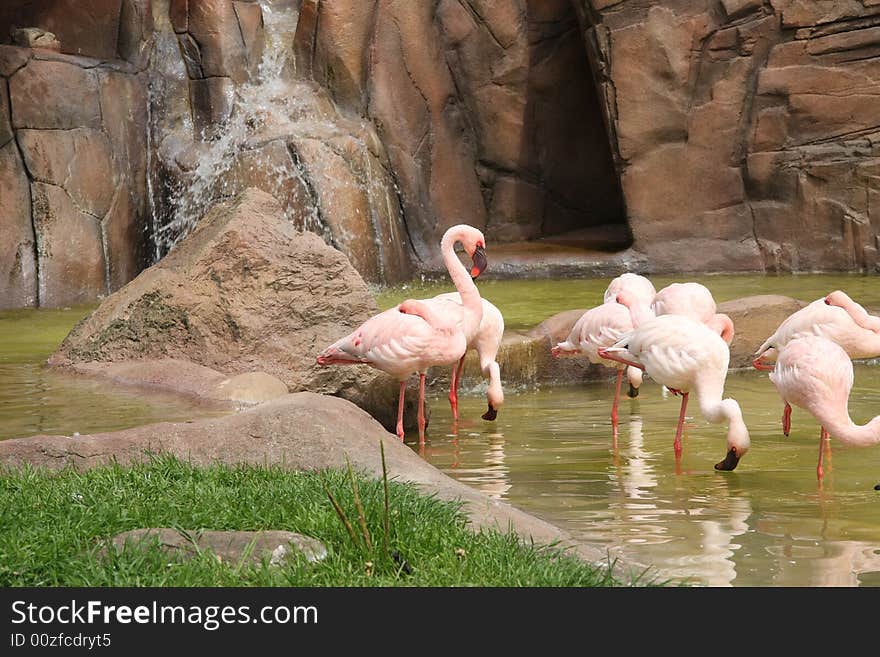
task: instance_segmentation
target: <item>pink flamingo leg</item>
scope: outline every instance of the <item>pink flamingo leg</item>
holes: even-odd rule
[[[819,447],[817,470],[817,478],[821,481],[824,475],[823,464],[823,457],[825,446],[825,441],[829,436],[823,425],[821,429]]]
[[[611,418],[615,436],[616,436],[618,429],[618,407],[623,374],[623,370],[618,370],[617,378],[616,382],[615,395],[611,413]]]
[[[783,432],[785,436],[789,436],[790,432],[791,424],[791,419],[792,407],[786,401],[782,418]]]
[[[679,458],[682,452],[681,439],[685,417],[689,394],[689,392],[684,392],[682,395],[682,400],[679,419],[674,442],[674,447],[676,458]]]
[[[400,387],[398,408],[397,427],[397,435],[403,442],[404,438],[403,415],[404,408],[406,381],[400,381]]]
[[[451,374],[451,379],[449,397],[450,406],[452,411],[454,421],[458,422],[458,399],[457,395],[458,379],[458,368],[453,366]]]
[[[419,395],[418,418],[419,432],[420,444],[425,442],[425,425],[426,427],[424,406],[425,402],[425,383],[426,375],[423,371],[419,376],[420,377],[419,388]]]

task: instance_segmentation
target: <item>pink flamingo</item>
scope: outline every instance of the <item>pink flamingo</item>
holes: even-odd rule
[[[418,371],[420,379],[418,417],[420,442],[425,442],[425,378],[427,369],[432,366],[456,364],[467,350],[467,336],[474,334],[481,320],[483,307],[479,293],[473,281],[487,266],[484,237],[480,231],[462,223],[450,228],[442,236],[441,249],[445,264],[462,300],[455,308],[447,308],[442,312],[428,301],[410,299],[369,319],[351,333],[326,348],[316,358],[318,365],[349,364],[366,364],[395,376],[400,382],[397,427],[397,435],[403,440],[403,412],[406,378]],[[453,246],[459,241],[473,261],[473,266],[469,273],[456,254]]]
[[[856,425],[849,415],[848,402],[854,379],[853,367],[849,356],[842,346],[822,336],[805,334],[791,339],[779,349],[775,366],[769,376],[783,400],[789,405],[794,405],[809,411],[821,425],[817,474],[819,481],[824,477],[823,456],[824,446],[831,436],[848,445],[863,447],[880,444],[880,416],[876,416],[865,425]]]
[[[843,291],[835,290],[824,297],[816,300],[791,315],[781,323],[777,329],[756,351],[753,358],[753,365],[756,369],[768,371],[774,369],[764,361],[773,357],[792,339],[806,335],[819,335],[841,346],[851,359],[870,358],[880,356],[880,318],[871,315]],[[786,402],[782,416],[783,433],[789,436],[791,423],[791,406]]]
[[[641,275],[627,272],[613,279],[606,289],[603,299],[605,303],[616,300],[618,295],[623,292],[628,293],[634,305],[650,307],[652,304],[656,295],[656,289],[649,279]]]
[[[482,375],[490,380],[487,392],[488,409],[481,417],[492,422],[496,419],[498,410],[504,402],[504,398],[500,375],[500,367],[496,360],[504,332],[504,322],[502,314],[494,304],[483,298],[482,303],[483,309],[481,321],[476,331],[468,340],[468,348],[477,350]],[[449,399],[453,414],[454,420],[458,421],[458,391],[464,366],[465,355],[461,357],[457,366],[452,369]],[[456,291],[435,296],[431,302],[450,303],[461,305],[461,297]]]
[[[674,283],[661,289],[655,296],[652,307],[656,316],[672,314],[687,316],[706,325],[721,336],[729,346],[734,336],[734,326],[730,317],[722,313],[717,313],[716,303],[710,291],[704,285],[694,282]]]
[[[616,301],[628,307],[635,321],[636,316],[644,320],[654,316],[652,306],[656,293],[656,289],[649,279],[641,275],[627,272],[613,279],[608,286],[604,294],[604,302]],[[636,368],[627,368],[627,376],[629,383],[628,397],[633,398],[638,397],[638,391],[642,380],[641,371]]]
[[[619,339],[611,347],[599,349],[599,356],[644,369],[657,382],[683,395],[674,444],[677,463],[681,454],[681,438],[689,394],[692,390],[696,392],[703,416],[712,423],[728,422],[727,442],[728,450],[724,459],[715,465],[716,470],[733,470],[750,447],[750,439],[739,404],[732,398],[722,399],[730,355],[729,348],[721,336],[704,324],[682,315],[671,314],[659,316],[644,323]]]
[[[612,300],[586,311],[574,325],[565,340],[552,347],[551,352],[554,357],[584,354],[593,363],[617,370],[615,393],[611,414],[612,425],[615,437],[618,429],[618,411],[620,392],[623,375],[626,370],[630,388],[637,390],[642,381],[642,370],[638,367],[628,367],[601,357],[601,349],[612,345],[642,321],[650,311],[647,306],[635,308],[636,318],[628,305]],[[620,292],[616,298],[630,301],[628,292]]]

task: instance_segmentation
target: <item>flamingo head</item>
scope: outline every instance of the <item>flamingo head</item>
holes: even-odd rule
[[[493,421],[496,419],[498,411],[504,402],[504,396],[500,376],[500,367],[497,362],[492,361],[483,372],[488,374],[490,382],[487,393],[488,403],[488,409],[482,416],[483,420]]]
[[[735,469],[741,459],[748,451],[750,447],[750,437],[746,426],[742,418],[741,410],[738,403],[732,399],[726,399],[721,402],[723,411],[729,420],[729,425],[727,439],[727,452],[724,459],[714,466],[717,471],[731,471]]]
[[[836,290],[826,295],[823,302],[827,305],[837,306],[841,306],[845,305],[845,302],[849,300],[849,296],[840,290]]]

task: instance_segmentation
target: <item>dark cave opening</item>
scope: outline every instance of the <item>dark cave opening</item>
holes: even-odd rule
[[[527,240],[561,244],[601,251],[619,251],[631,245],[632,239],[606,121],[584,36],[584,22],[578,18],[574,3],[569,0],[526,0],[529,63],[526,97],[524,136],[520,154],[521,176],[535,182],[543,192],[539,206],[521,194],[522,207],[528,209],[530,227],[523,236]]]

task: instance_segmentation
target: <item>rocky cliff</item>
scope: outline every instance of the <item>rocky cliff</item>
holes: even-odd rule
[[[288,219],[343,251],[368,282],[394,282],[439,266],[437,242],[447,226],[465,221],[482,229],[491,243],[531,241],[627,251],[624,260],[652,272],[711,270],[876,271],[880,116],[880,3],[876,0],[331,0],[34,0],[3,3],[0,14],[0,134],[0,306],[56,305],[93,300],[112,291],[169,250],[215,202],[255,185],[279,197]]]

